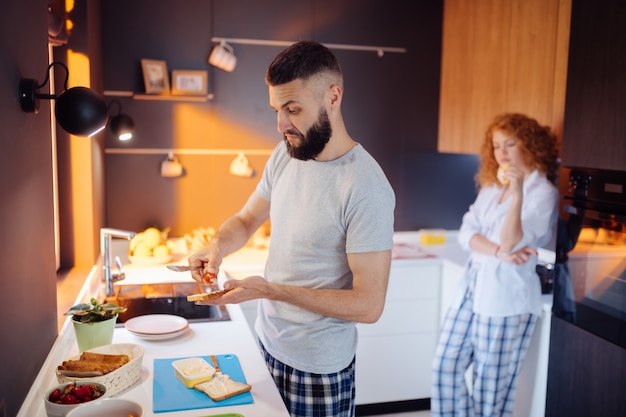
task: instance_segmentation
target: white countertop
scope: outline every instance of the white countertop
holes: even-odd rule
[[[116,396],[139,402],[144,408],[144,417],[174,415],[183,417],[225,413],[239,413],[249,417],[277,417],[289,415],[260,354],[240,307],[236,305],[229,305],[228,310],[232,321],[190,323],[190,329],[182,335],[174,339],[155,341],[149,341],[139,338],[121,327],[115,329],[113,343],[131,343],[140,344],[144,349],[141,379],[131,387]],[[247,381],[252,387],[253,404],[180,411],[173,413],[152,413],[153,361],[157,358],[171,358],[193,356],[204,356],[212,354],[235,354],[238,358]],[[73,329],[69,316],[61,330],[43,366],[19,412],[18,417],[46,416],[43,397],[46,390],[58,383],[54,372],[57,366],[67,359],[78,354],[78,350]],[[91,285],[94,280],[96,267],[94,267],[81,292],[79,299],[90,293]]]
[[[453,263],[458,266],[464,267],[470,253],[462,249],[457,240],[458,232],[456,231],[446,231],[446,242],[443,244],[421,244],[420,240],[421,238],[420,232],[394,232],[394,244],[404,244],[417,247],[422,251],[435,257],[440,259],[444,259]]]
[[[122,327],[116,328],[113,343],[140,343],[144,348],[141,380],[118,396],[140,402],[144,407],[144,416],[167,416],[173,413],[152,413],[152,391],[153,359],[158,358],[168,358],[230,353],[238,356],[248,383],[252,385],[253,404],[176,412],[176,416],[193,416],[234,412],[250,417],[271,417],[289,416],[260,353],[239,305],[227,305],[232,321],[220,322],[190,323],[190,330],[179,337],[169,340],[149,341],[138,338]],[[45,391],[57,383],[54,369],[67,358],[78,355],[74,332],[69,317],[65,322],[53,346],[17,417],[45,416],[42,397]],[[416,250],[417,256],[393,260],[398,263],[433,263],[448,262],[462,268],[470,254],[458,245],[456,231],[446,231],[446,244],[421,245],[419,232],[395,232],[394,243],[407,246]],[[234,278],[242,278],[263,270],[267,253],[263,248],[246,247],[225,258],[221,268],[220,281],[226,279],[225,273]],[[162,282],[193,282],[189,274],[170,271],[163,266],[142,266],[127,264],[123,267],[127,276],[122,285]],[[94,277],[98,268],[94,266],[76,301],[88,299],[90,294],[96,294],[99,283]],[[178,255],[173,259],[173,263],[187,264],[186,256]],[[422,254],[432,255],[423,258]]]

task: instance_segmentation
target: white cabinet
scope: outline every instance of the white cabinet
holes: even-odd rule
[[[439,330],[439,304],[441,277],[441,260],[400,260],[392,263],[385,308],[381,317],[375,324],[358,324],[359,337],[356,360],[356,402],[359,405],[430,398],[431,374],[431,366]]]

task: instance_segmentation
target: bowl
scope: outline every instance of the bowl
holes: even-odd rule
[[[80,405],[69,412],[66,417],[139,417],[143,416],[143,407],[136,402],[130,400],[119,398],[105,398]]]
[[[70,404],[61,403],[57,403],[50,400],[50,395],[58,389],[61,393],[69,386],[73,386],[80,387],[84,385],[90,386],[92,384],[96,385],[98,389],[102,394],[98,399],[104,398],[107,394],[107,390],[106,386],[100,383],[92,381],[80,381],[82,382],[63,383],[53,387],[51,389],[47,390],[44,396],[45,409],[48,417],[65,417],[72,410],[81,405],[96,401],[97,399],[87,400],[89,401]],[[80,392],[77,396],[81,396]],[[65,398],[71,399],[69,396]],[[76,398],[75,394],[73,398]]]

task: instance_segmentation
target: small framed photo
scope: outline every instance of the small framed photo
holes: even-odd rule
[[[161,60],[142,59],[141,61],[146,94],[169,94],[170,89],[169,78],[166,62]]]
[[[208,90],[207,82],[208,78],[208,72],[203,70],[172,70],[172,95],[208,95]]]

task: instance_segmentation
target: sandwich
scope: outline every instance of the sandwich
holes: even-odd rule
[[[187,297],[187,301],[192,302],[199,301],[203,301],[216,298],[221,296],[232,290],[233,289],[223,289],[225,290],[214,291],[206,293],[202,293],[189,295]]]
[[[204,393],[210,397],[214,401],[221,401],[234,396],[247,392],[251,390],[251,385],[232,380],[228,375],[218,373],[210,380],[194,385],[193,389]]]
[[[509,183],[509,179],[505,177],[506,171],[509,167],[509,163],[503,163],[503,164],[499,166],[497,173],[497,178],[499,182],[503,185],[505,185]]]

